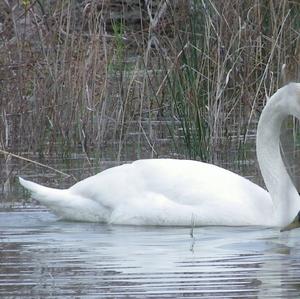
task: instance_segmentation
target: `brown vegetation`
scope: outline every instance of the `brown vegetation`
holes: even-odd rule
[[[175,147],[181,139],[186,147],[176,147],[176,152],[192,158],[218,161],[223,150],[235,137],[237,144],[243,144],[251,132],[266,97],[288,80],[299,80],[299,68],[300,6],[297,1],[273,0],[242,1],[195,0],[191,1],[99,1],[68,1],[5,1],[1,2],[0,23],[0,148],[17,153],[29,152],[42,154],[55,153],[87,152],[101,149],[107,144],[113,144],[116,160],[121,158],[126,144],[135,143],[131,158],[161,156],[164,152],[160,151],[157,140],[171,139]]]

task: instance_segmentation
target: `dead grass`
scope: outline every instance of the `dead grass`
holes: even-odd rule
[[[173,1],[177,6],[170,6],[170,1],[150,1],[148,6],[142,1],[132,1],[114,8],[109,1],[92,1],[77,7],[72,0],[51,2],[45,6],[42,1],[3,2],[2,29],[0,44],[0,96],[1,100],[0,133],[0,147],[5,151],[38,153],[42,156],[58,153],[64,157],[73,152],[84,152],[88,159],[91,152],[101,150],[107,143],[112,144],[116,160],[124,158],[127,143],[134,143],[134,152],[130,154],[132,158],[162,156],[159,139],[171,138],[173,145],[168,145],[179,153],[192,158],[219,162],[225,149],[233,145],[241,149],[253,131],[257,118],[267,96],[287,81],[299,81],[299,38],[300,34],[299,5],[296,1],[219,1],[215,0]],[[162,120],[167,121],[168,132],[163,130],[155,123]],[[111,19],[107,18],[114,13],[118,16]],[[185,147],[177,146],[181,139]]]

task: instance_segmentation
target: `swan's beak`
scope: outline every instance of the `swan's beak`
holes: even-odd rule
[[[282,232],[287,231],[300,227],[300,211],[295,218],[292,222],[293,223],[291,223],[280,230]]]

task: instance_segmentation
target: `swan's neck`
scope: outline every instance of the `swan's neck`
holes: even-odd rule
[[[264,181],[273,201],[275,221],[280,226],[288,225],[299,211],[299,195],[287,171],[281,156],[280,147],[280,132],[283,120],[289,115],[277,108],[276,102],[271,99],[262,112],[259,122],[257,132],[257,154],[258,160]]]

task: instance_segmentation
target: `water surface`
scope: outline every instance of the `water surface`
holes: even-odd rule
[[[194,229],[192,238],[190,228],[115,226],[91,223],[65,222],[60,220],[45,209],[39,206],[27,204],[1,208],[0,216],[0,298],[189,298],[300,298],[300,229],[282,233],[277,229],[252,227],[240,228],[218,227],[203,227]]]

